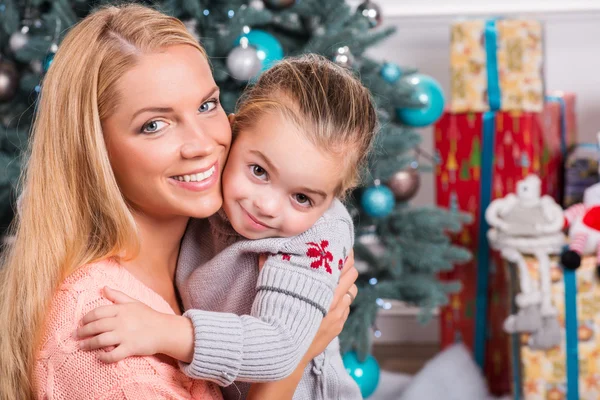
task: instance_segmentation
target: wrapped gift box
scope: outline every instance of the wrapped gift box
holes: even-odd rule
[[[528,334],[512,335],[512,353],[517,365],[514,372],[515,394],[524,400],[558,400],[567,399],[567,387],[575,383],[568,382],[565,322],[566,318],[565,305],[565,284],[562,271],[555,258],[552,262],[551,276],[552,280],[551,293],[553,303],[557,309],[560,324],[563,329],[562,334],[563,340],[560,346],[547,350],[534,350],[528,347]],[[577,326],[576,330],[579,374],[575,384],[578,383],[579,399],[600,399],[600,283],[595,273],[596,265],[596,256],[583,257],[581,266],[575,273],[576,288]],[[536,259],[527,258],[528,269],[535,283],[540,278]],[[510,284],[513,294],[517,292],[518,285],[516,267],[506,264],[511,279]]]
[[[561,147],[563,153],[572,153],[576,145],[577,141],[576,106],[576,94],[560,91],[550,92],[545,100],[558,103],[560,107]],[[569,156],[563,164],[563,170],[559,176],[561,179],[559,183],[560,191],[560,200],[565,208],[582,200],[583,190],[590,184],[586,184],[586,175],[590,175],[588,170],[585,167],[585,160],[583,163],[576,161],[571,165],[568,164],[569,159],[575,160]],[[589,164],[597,164],[597,149]],[[597,167],[591,175],[597,176]],[[595,143],[594,148],[598,149]],[[597,180],[592,182],[597,184]]]
[[[515,191],[516,182],[533,172],[541,178],[543,194],[549,194],[557,198],[559,194],[559,173],[562,162],[560,118],[560,105],[556,102],[548,102],[542,113],[511,111],[460,114],[446,113],[435,126],[436,157],[439,162],[436,167],[436,188],[437,204],[452,210],[470,212],[474,217],[473,222],[454,238],[456,243],[473,251],[474,257],[473,262],[459,266],[452,271],[442,274],[442,279],[462,282],[462,290],[450,297],[449,305],[443,308],[441,314],[441,338],[443,348],[460,340],[474,349],[476,359],[483,362],[492,393],[503,394],[510,391],[510,378],[509,337],[502,331],[502,324],[509,311],[506,301],[508,294],[507,279],[499,257],[490,253],[485,234],[487,228],[482,229],[482,213],[492,199],[502,197]],[[489,274],[478,274],[478,270],[486,270]],[[487,289],[478,289],[482,281]]]
[[[451,51],[450,55],[451,77],[451,96],[450,111],[455,112],[481,112],[491,110],[515,110],[541,112],[544,104],[543,56],[543,41],[542,26],[538,21],[507,19],[505,20],[473,20],[457,22],[451,27]]]

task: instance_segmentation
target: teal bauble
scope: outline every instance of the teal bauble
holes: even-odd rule
[[[265,71],[278,61],[284,58],[284,54],[283,49],[279,41],[271,34],[265,31],[257,29],[252,29],[247,33],[240,35],[235,41],[234,46],[251,46],[257,49],[256,54],[262,63],[262,67],[261,71]]]
[[[386,185],[378,185],[366,189],[362,194],[360,201],[361,207],[366,214],[372,217],[382,218],[388,216],[393,211],[395,204],[395,199],[394,194]]]
[[[54,52],[51,52],[47,54],[43,60],[42,63],[43,72],[47,72],[49,69],[53,61],[55,54]]]
[[[423,127],[431,125],[439,119],[444,110],[444,94],[440,84],[433,78],[423,74],[412,74],[401,78],[402,82],[413,87],[415,98],[424,106],[419,108],[398,108],[396,111],[398,119],[404,124],[415,127]]]
[[[363,398],[368,398],[376,389],[379,383],[380,369],[376,359],[369,354],[363,362],[359,361],[357,354],[353,351],[343,354],[343,362],[346,370],[359,386]]]
[[[385,62],[380,71],[380,74],[385,81],[389,83],[395,83],[401,77],[402,73],[401,69],[396,63]]]

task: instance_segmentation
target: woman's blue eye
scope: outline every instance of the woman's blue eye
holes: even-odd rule
[[[161,124],[167,125],[165,122],[157,120],[153,120],[143,125],[142,130],[143,133],[155,133],[159,131],[164,128]]]
[[[204,103],[200,106],[199,111],[203,113],[211,111],[217,107],[218,103],[218,101],[214,99],[212,100],[210,100]]]

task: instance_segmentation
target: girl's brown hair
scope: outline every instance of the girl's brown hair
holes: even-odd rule
[[[310,54],[283,60],[262,74],[255,85],[246,90],[239,100],[233,130],[234,134],[251,126],[266,112],[278,111],[294,122],[305,133],[314,145],[336,156],[343,160],[340,173],[342,180],[335,193],[337,197],[342,197],[359,183],[361,170],[365,163],[374,139],[377,127],[377,119],[370,93],[351,72],[319,55]]]

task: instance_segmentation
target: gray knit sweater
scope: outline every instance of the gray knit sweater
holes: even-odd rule
[[[324,316],[329,308],[347,252],[352,248],[354,238],[352,221],[346,209],[339,201],[335,200],[329,210],[307,231],[295,237],[248,240],[239,235],[232,229],[222,212],[208,219],[191,221],[183,240],[177,271],[176,281],[187,315],[193,323],[195,334],[194,358],[190,364],[181,363],[182,370],[193,378],[209,380],[221,385],[225,400],[245,399],[251,382],[277,381],[291,374],[309,347]],[[313,360],[306,369],[293,400],[362,400],[359,388],[345,370],[341,359],[337,337],[323,353]],[[259,275],[257,266],[258,256],[261,252],[271,254]]]

